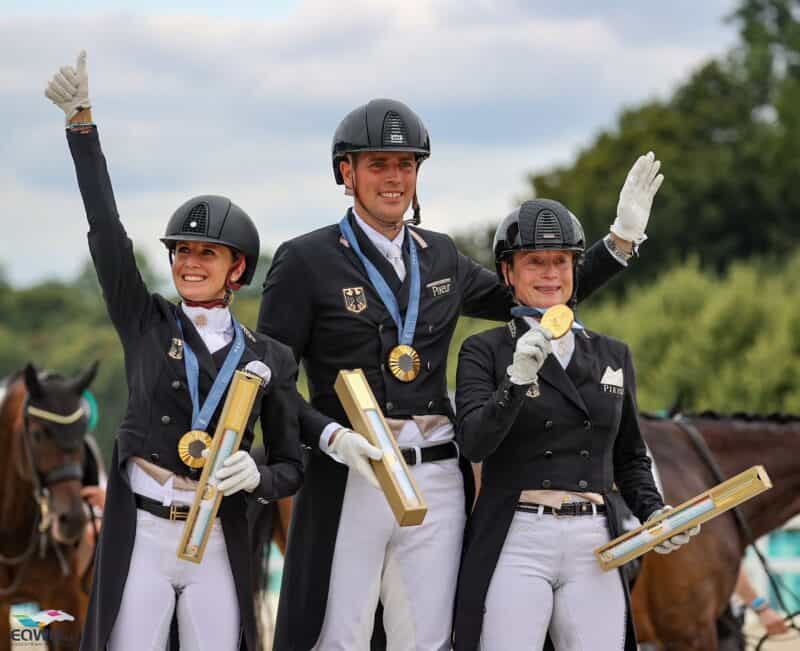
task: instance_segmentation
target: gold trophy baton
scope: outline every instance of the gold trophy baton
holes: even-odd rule
[[[598,548],[594,552],[603,570],[609,570],[617,567],[646,553],[668,538],[688,530],[696,525],[710,520],[761,493],[771,488],[772,484],[763,466],[759,465],[750,468],[687,501],[677,507],[663,513],[636,529],[621,536]]]
[[[378,460],[371,460],[372,467],[397,521],[400,526],[411,526],[421,524],[425,517],[427,508],[421,493],[384,418],[376,399],[361,368],[354,370],[340,370],[334,386],[336,392],[354,431],[363,436],[374,446],[383,451],[383,457]]]
[[[210,533],[223,496],[217,489],[216,472],[230,455],[238,450],[254,405],[260,389],[268,384],[272,373],[264,362],[254,361],[249,363],[243,371],[239,370],[235,371],[228,390],[227,395],[208,454],[206,458],[190,512],[187,517],[177,554],[178,558],[197,563],[201,563]]]

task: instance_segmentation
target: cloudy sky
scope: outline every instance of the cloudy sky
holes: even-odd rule
[[[44,86],[60,65],[72,64],[79,49],[87,49],[91,97],[123,220],[136,245],[158,261],[157,270],[166,274],[166,261],[157,239],[173,209],[192,194],[225,193],[252,214],[261,230],[263,247],[274,249],[282,240],[337,220],[349,202],[332,180],[329,142],[337,123],[349,110],[375,96],[400,98],[420,113],[432,136],[432,158],[422,168],[419,187],[426,227],[450,232],[501,217],[524,190],[523,174],[567,161],[600,130],[610,127],[622,106],[666,95],[704,59],[724,52],[736,38],[734,28],[722,20],[735,6],[734,0],[673,0],[669,2],[572,0],[565,2],[530,0],[349,0],[244,0],[179,2],[143,0],[129,7],[109,1],[4,0],[0,28],[0,121],[5,131],[0,150],[0,264],[13,284],[24,287],[47,278],[71,279],[87,258],[85,219],[63,133],[63,114],[43,97]]]

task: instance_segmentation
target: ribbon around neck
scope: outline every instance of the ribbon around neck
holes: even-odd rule
[[[511,308],[511,315],[518,318],[527,317],[531,317],[539,319],[544,315],[547,309],[518,305]],[[577,331],[585,330],[584,325],[578,321],[574,320],[570,330]]]
[[[179,316],[177,322],[179,331],[183,339],[184,359],[188,386],[192,404],[192,430],[199,430],[206,431],[210,421],[235,372],[244,350],[244,337],[240,324],[232,316],[232,322],[234,330],[234,342],[203,404],[199,406],[200,401],[199,392],[199,364],[196,356],[186,341],[183,333],[183,329]]]
[[[409,244],[410,272],[410,286],[408,307],[405,320],[403,320],[397,299],[378,269],[364,254],[360,247],[352,227],[345,214],[339,225],[341,232],[364,266],[371,283],[389,312],[398,329],[398,343],[410,346],[413,344],[414,334],[418,317],[421,291],[420,268],[417,249],[413,238],[406,227],[405,236]]]

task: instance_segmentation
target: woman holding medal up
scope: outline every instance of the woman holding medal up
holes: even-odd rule
[[[457,436],[467,459],[483,463],[481,492],[468,525],[456,605],[455,642],[456,650],[542,649],[548,632],[557,651],[637,649],[624,581],[618,572],[603,573],[592,551],[622,533],[619,515],[622,498],[642,523],[665,507],[656,486],[638,425],[634,371],[627,345],[571,323],[571,312],[563,304],[575,306],[575,279],[584,251],[584,231],[575,216],[557,201],[539,199],[525,202],[499,225],[493,242],[497,272],[516,300],[511,323],[468,338],[460,351],[457,378]],[[540,315],[557,304],[567,317],[557,340]],[[684,533],[664,542],[657,551],[666,553],[689,541]],[[662,178],[656,170],[635,182],[658,189]]]
[[[303,481],[297,418],[296,365],[288,348],[266,336],[253,334],[238,323],[228,308],[233,291],[252,280],[259,252],[258,232],[247,214],[225,197],[208,195],[192,198],[175,211],[162,239],[169,251],[173,281],[181,300],[178,306],[147,290],[136,267],[132,245],[120,221],[97,131],[91,116],[85,53],[80,54],[76,68],[65,66],[51,79],[45,94],[67,114],[67,134],[88,219],[90,249],[109,313],[124,348],[129,397],[128,407],[115,444],[108,483],[107,502],[82,650],[165,649],[174,612],[177,620],[181,649],[224,651],[239,648],[258,649],[252,595],[246,516],[248,500],[267,501],[293,494]],[[179,560],[176,553],[204,461],[203,450],[209,445],[233,372],[244,368],[260,376],[265,384],[252,410],[240,450],[231,455],[217,473],[218,489],[224,496],[200,564]],[[258,465],[248,451],[253,441],[253,425],[260,416],[266,448],[266,465]]]

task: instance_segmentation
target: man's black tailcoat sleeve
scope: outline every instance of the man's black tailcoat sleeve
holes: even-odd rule
[[[313,283],[308,282],[310,275],[307,261],[286,242],[277,249],[263,286],[257,329],[290,347],[298,364],[305,354],[310,337],[314,318]],[[300,436],[303,442],[315,451],[319,450],[319,438],[324,428],[333,421],[302,399],[299,406]]]
[[[497,275],[463,254],[458,253],[458,280],[464,288],[462,308],[462,313],[467,316],[498,321],[507,321],[510,317],[510,309],[514,304],[509,291],[501,284]],[[580,303],[605,284],[625,267],[611,255],[602,240],[598,240],[586,251],[583,263],[578,269],[577,286],[577,299]]]
[[[299,440],[299,406],[303,401],[296,389],[297,366],[288,348],[276,349],[276,355],[280,360],[278,372],[268,386],[265,404],[260,416],[267,465],[259,465],[261,476],[261,484],[251,493],[252,497],[271,500],[292,495],[300,488],[303,478],[303,466]]]

